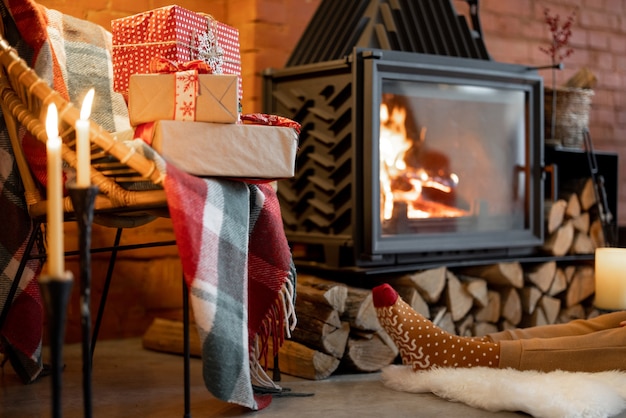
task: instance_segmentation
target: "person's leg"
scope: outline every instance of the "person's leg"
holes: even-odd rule
[[[584,319],[574,320],[567,323],[540,326],[525,328],[506,330],[500,332],[488,334],[487,337],[494,342],[508,340],[512,340],[536,338],[550,338],[582,335],[592,333],[608,329],[619,328],[622,321],[626,321],[626,311],[620,311],[601,315],[591,319]]]
[[[546,371],[558,370],[591,372],[615,370],[626,370],[626,329],[612,319],[605,324],[618,325],[608,329],[603,329],[578,335],[547,338],[534,338],[493,342],[484,342],[469,338],[454,336],[440,329],[405,303],[389,285],[382,285],[373,289],[373,300],[379,321],[398,347],[404,364],[411,365],[414,370],[425,370],[434,366],[445,367],[491,367]]]
[[[499,362],[499,344],[479,341],[450,334],[437,327],[430,321],[418,313],[399,297],[396,291],[391,286],[384,284],[373,289],[373,301],[380,324],[390,336],[398,348],[404,365],[412,365],[414,370],[425,370],[435,366],[444,367],[497,367]]]
[[[514,340],[503,340],[498,342],[500,349],[499,368],[512,368],[520,370],[531,370],[548,371],[559,370],[592,372],[616,370],[626,370],[626,327],[617,327],[581,335],[549,338],[537,338]]]

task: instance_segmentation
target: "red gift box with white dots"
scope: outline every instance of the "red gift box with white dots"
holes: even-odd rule
[[[174,5],[160,8],[111,21],[112,27],[114,90],[127,97],[129,79],[132,74],[149,74],[149,64],[153,57],[160,56],[178,62],[184,62],[196,59],[202,59],[209,62],[215,73],[234,74],[239,76],[239,100],[242,98],[241,66],[239,33],[237,29],[216,20],[209,16],[193,12],[179,6]]]

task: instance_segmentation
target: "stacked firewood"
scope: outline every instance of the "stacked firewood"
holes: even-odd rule
[[[593,182],[590,178],[581,178],[564,183],[556,200],[547,200],[544,205],[545,213],[545,223],[546,239],[542,251],[555,256],[562,256],[568,254],[586,254],[593,253],[597,247],[605,247],[605,241],[601,219],[598,208],[596,193]]]
[[[561,266],[555,261],[548,262],[523,264],[516,262],[501,263],[452,270],[445,267],[425,270],[393,278],[368,280],[368,285],[373,286],[383,281],[391,284],[408,304],[448,332],[465,336],[481,335],[509,328],[524,327],[564,322],[598,314],[591,305],[594,288],[594,268],[588,264]],[[372,301],[371,290],[300,273],[297,288],[298,297],[296,307],[298,322],[291,338],[281,348],[278,359],[281,372],[309,379],[319,380],[336,373],[377,371],[397,361],[397,349],[378,323]]]

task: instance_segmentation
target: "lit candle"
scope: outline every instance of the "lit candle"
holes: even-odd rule
[[[611,310],[622,310],[626,309],[626,248],[597,248],[595,254],[595,300],[594,305],[600,309]]]
[[[47,144],[47,205],[48,253],[48,274],[51,278],[58,279],[65,278],[64,265],[63,219],[63,175],[61,151],[62,141],[58,134],[58,118],[57,109],[54,104],[50,104],[48,108],[46,122]]]
[[[94,93],[94,89],[92,87],[87,93],[83,101],[80,114],[80,119],[76,121],[75,128],[76,136],[77,170],[76,187],[89,187],[90,183],[90,151],[89,128],[89,121]]]

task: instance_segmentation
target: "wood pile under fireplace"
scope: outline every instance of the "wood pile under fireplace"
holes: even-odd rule
[[[397,350],[377,321],[371,297],[371,287],[386,282],[390,283],[409,305],[443,329],[454,334],[468,336],[482,335],[510,328],[562,323],[599,314],[592,304],[594,289],[594,267],[588,263],[569,264],[552,261],[516,262],[501,262],[463,268],[436,267],[405,274],[370,278],[366,289],[359,284],[327,279],[307,274],[299,274],[297,288],[298,302],[296,306],[298,322],[290,340],[281,348],[279,359],[280,369],[286,373],[309,379],[323,379],[335,373],[377,371],[397,360]],[[545,251],[557,252],[561,255],[589,251],[590,246],[603,246],[603,235],[598,221],[590,222],[590,213],[597,203],[590,181],[572,181],[562,191],[552,205],[547,205],[546,228],[550,231]]]

